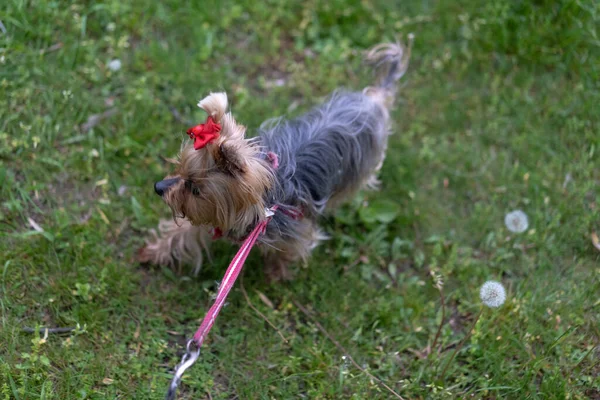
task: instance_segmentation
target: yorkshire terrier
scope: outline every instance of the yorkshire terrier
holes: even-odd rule
[[[376,175],[384,160],[390,128],[389,113],[394,102],[396,83],[407,71],[412,39],[410,35],[408,47],[398,43],[378,45],[367,52],[366,60],[379,72],[376,84],[359,92],[335,91],[324,104],[293,120],[273,119],[262,124],[256,137],[246,138],[246,127],[237,123],[231,113],[227,112],[228,102],[226,93],[212,93],[197,104],[208,114],[206,123],[187,130],[193,141],[183,145],[178,160],[172,160],[177,166],[175,173],[156,183],[154,189],[174,213],[173,221],[163,221],[159,226],[160,233],[139,252],[140,261],[166,265],[193,264],[197,273],[202,263],[203,253],[207,251],[212,232],[236,242],[242,241],[256,226],[267,218],[272,218],[258,242],[264,257],[267,276],[272,280],[289,279],[288,265],[299,260],[306,260],[312,250],[325,236],[316,225],[319,216],[338,205],[364,187],[375,187],[378,183]]]

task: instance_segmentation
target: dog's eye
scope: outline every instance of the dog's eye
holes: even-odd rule
[[[185,185],[186,189],[191,191],[194,196],[200,196],[201,194],[201,192],[199,188],[193,184],[191,180],[187,180],[185,183]]]

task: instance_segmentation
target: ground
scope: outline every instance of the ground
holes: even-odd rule
[[[366,373],[374,375],[406,399],[479,398],[551,399],[600,397],[600,253],[591,236],[600,230],[599,38],[600,3],[592,1],[356,1],[134,1],[78,2],[5,0],[0,9],[0,399],[162,399],[174,365],[180,360],[184,344],[206,311],[235,246],[218,242],[211,261],[196,278],[188,269],[149,268],[136,263],[134,255],[160,217],[169,217],[168,209],[153,192],[153,184],[170,170],[163,158],[175,155],[188,127],[172,115],[171,108],[195,123],[205,118],[194,104],[211,90],[227,90],[235,116],[253,131],[265,118],[303,113],[337,87],[360,89],[371,81],[370,71],[361,62],[362,51],[377,43],[415,33],[413,56],[393,118],[394,129],[378,192],[365,192],[321,223],[332,239],[320,246],[290,284],[267,284],[259,256],[253,253],[215,326],[197,364],[184,376],[181,399],[388,399],[394,396]],[[487,280],[501,281],[507,289],[507,303],[496,309],[482,308],[478,289]],[[504,215],[518,208],[528,214],[529,228],[518,235],[505,228]],[[72,333],[47,335],[23,330],[43,326],[77,328]],[[444,313],[440,293],[434,283],[443,280]],[[317,324],[345,349],[340,350]],[[268,318],[275,330],[250,304]]]

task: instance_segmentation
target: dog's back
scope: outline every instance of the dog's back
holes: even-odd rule
[[[318,212],[328,205],[330,199],[353,190],[371,175],[383,156],[387,133],[385,113],[382,107],[365,94],[358,92],[337,92],[325,104],[298,118],[290,121],[283,121],[261,133],[262,145],[279,156],[279,167],[277,171],[278,189],[275,195],[282,204],[294,204],[300,202]]]
[[[375,183],[374,173],[379,169],[384,159],[389,129],[388,107],[393,103],[396,82],[404,73],[408,64],[409,51],[397,44],[377,46],[369,53],[367,59],[383,70],[378,83],[360,92],[335,92],[325,103],[306,114],[289,121],[276,120],[268,122],[261,127],[260,136],[261,144],[265,149],[278,155],[277,186],[272,194],[278,204],[302,205],[305,212],[320,213],[327,207],[331,207],[365,185]]]

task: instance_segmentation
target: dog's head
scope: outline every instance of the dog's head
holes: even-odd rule
[[[272,169],[261,154],[259,146],[252,140],[245,138],[245,127],[236,123],[231,113],[227,113],[227,97],[225,93],[214,93],[199,102],[198,106],[208,113],[207,123],[189,129],[188,134],[195,141],[184,144],[177,161],[173,161],[177,166],[174,174],[155,184],[155,192],[164,199],[176,217],[187,218],[193,225],[210,225],[225,230],[246,226],[258,217],[264,215],[264,205],[263,195],[271,186],[274,180]]]

